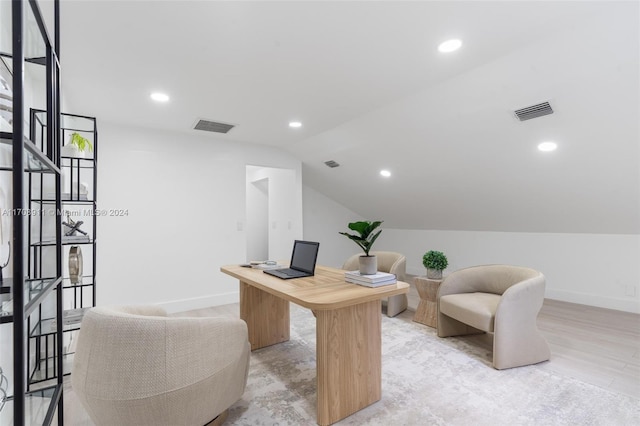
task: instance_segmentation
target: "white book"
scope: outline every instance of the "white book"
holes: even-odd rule
[[[397,281],[394,276],[394,278],[390,280],[375,283],[371,283],[357,280],[350,277],[345,277],[345,281],[351,283],[364,286],[373,288],[383,286],[396,284]]]
[[[279,269],[286,268],[286,266],[277,264],[273,265],[262,264],[258,264],[256,265],[251,265],[251,267],[255,269],[266,270]]]
[[[345,278],[348,277],[359,280],[364,282],[375,283],[380,282],[387,281],[391,279],[396,279],[396,275],[384,272],[377,272],[376,274],[368,275],[363,275],[359,273],[361,272],[357,271],[351,271],[345,272]]]

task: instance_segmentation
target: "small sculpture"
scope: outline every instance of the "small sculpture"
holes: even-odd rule
[[[65,236],[75,236],[77,231],[78,232],[83,235],[88,236],[87,232],[84,231],[80,229],[80,226],[85,222],[81,221],[77,221],[77,222],[72,219],[71,218],[69,213],[67,213],[67,221],[61,223],[69,229],[65,232]]]

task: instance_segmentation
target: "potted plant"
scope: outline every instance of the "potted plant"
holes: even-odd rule
[[[357,244],[363,250],[365,254],[359,257],[359,270],[362,275],[374,275],[377,271],[377,259],[375,255],[370,255],[369,252],[382,230],[374,231],[381,225],[382,221],[359,221],[348,224],[349,229],[356,231],[357,235],[346,233],[348,232],[341,232],[339,233],[346,236]]]
[[[448,262],[447,258],[444,253],[438,251],[430,250],[423,255],[423,264],[427,270],[427,278],[434,279],[442,279],[442,271],[448,266]]]
[[[92,153],[93,149],[93,146],[90,141],[79,134],[80,133],[75,132],[71,134],[69,142],[62,147],[61,155],[66,157],[85,158],[85,149]]]

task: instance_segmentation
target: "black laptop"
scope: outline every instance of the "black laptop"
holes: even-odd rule
[[[295,240],[290,264],[290,268],[265,270],[263,272],[283,279],[288,279],[313,276],[315,268],[319,246],[319,242],[314,242]]]

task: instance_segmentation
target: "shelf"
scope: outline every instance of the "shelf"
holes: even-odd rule
[[[67,332],[70,331],[78,330],[85,313],[91,308],[89,307],[66,310],[63,313],[63,331]],[[49,319],[45,319],[37,323],[30,332],[30,337],[34,338],[54,334],[57,332],[56,325],[56,321],[53,317]]]
[[[25,318],[28,317],[33,310],[62,280],[59,276],[58,278],[49,278],[25,280],[24,284],[25,298]],[[11,293],[13,288],[14,282],[13,278],[4,278],[2,292],[6,295],[8,287],[8,293]],[[13,322],[14,318],[13,314],[0,313],[0,323],[4,323]]]
[[[95,158],[85,158],[75,157],[65,156],[61,156],[61,159],[75,160],[88,161],[95,161]],[[93,168],[93,165],[89,166],[83,166],[86,168]],[[65,167],[69,167],[69,165],[65,165]],[[83,168],[82,165],[81,168]]]
[[[62,205],[63,204],[94,204],[97,202],[94,200],[78,200],[67,198],[61,198]],[[57,200],[53,199],[31,199],[31,202],[45,204],[55,204]]]
[[[61,244],[64,246],[67,245],[82,245],[93,244],[97,241],[96,240],[74,241],[66,241],[63,239]],[[31,246],[36,247],[40,247],[53,246],[57,245],[55,241],[43,241],[45,242],[40,242],[32,243]]]
[[[27,153],[25,160],[25,172],[44,173],[55,173],[60,174],[61,172],[59,168],[46,156],[27,138],[24,138],[23,142]],[[0,132],[0,143],[6,144],[12,147],[13,143],[13,133],[4,132]],[[2,170],[11,170],[13,169],[3,165]]]
[[[82,278],[82,283],[80,284],[72,284],[69,277],[63,277],[63,288],[68,289],[78,288],[83,287],[90,287],[94,285],[95,284],[93,275],[83,275]]]
[[[52,356],[41,360],[38,369],[32,372],[30,379],[30,383],[33,385],[55,379],[55,361]],[[71,373],[75,353],[71,353],[62,355],[63,361],[63,375],[67,375]]]
[[[25,413],[24,417],[26,425],[46,425],[51,424],[56,407],[62,393],[62,384],[30,392],[25,395]],[[14,420],[13,397],[9,398],[4,407],[0,412],[0,426],[13,425]]]
[[[60,98],[59,27],[59,0],[54,0],[45,21],[37,1],[7,2],[7,9],[3,8],[3,25],[10,16],[13,29],[7,28],[12,34],[11,50],[15,54],[12,61],[3,61],[5,67],[14,78],[12,82],[13,127],[7,132],[0,132],[0,140],[2,180],[9,172],[16,178],[11,180],[12,193],[16,201],[12,207],[21,215],[13,220],[12,261],[15,278],[5,280],[3,287],[8,287],[9,295],[3,290],[2,300],[8,301],[7,307],[11,307],[11,313],[0,317],[1,322],[12,322],[13,354],[8,360],[4,358],[7,348],[3,348],[2,359],[13,365],[12,396],[0,413],[0,426],[11,425],[51,425],[57,412],[57,424],[63,424],[62,401],[63,379],[61,373],[52,381],[43,382],[36,388],[29,383],[29,376],[34,369],[31,364],[40,355],[39,350],[29,345],[29,325],[50,309],[40,310],[41,304],[55,301],[55,314],[62,311],[62,277],[42,278],[35,279],[23,277],[41,277],[44,273],[59,274],[62,269],[62,251],[57,243],[52,244],[54,250],[34,250],[29,247],[36,234],[50,233],[59,235],[61,217],[55,212],[46,221],[41,218],[37,224],[32,220],[37,210],[30,200],[34,192],[43,195],[42,190],[53,185],[55,189],[52,198],[59,197],[62,172],[58,164],[60,121],[59,102]],[[62,359],[62,332],[43,338],[55,342],[45,348],[60,367]],[[50,124],[49,128],[39,127],[33,115],[33,102],[39,99],[46,109],[42,115]],[[50,39],[48,30],[55,35],[55,39]],[[49,251],[55,251],[55,256],[51,256]]]

